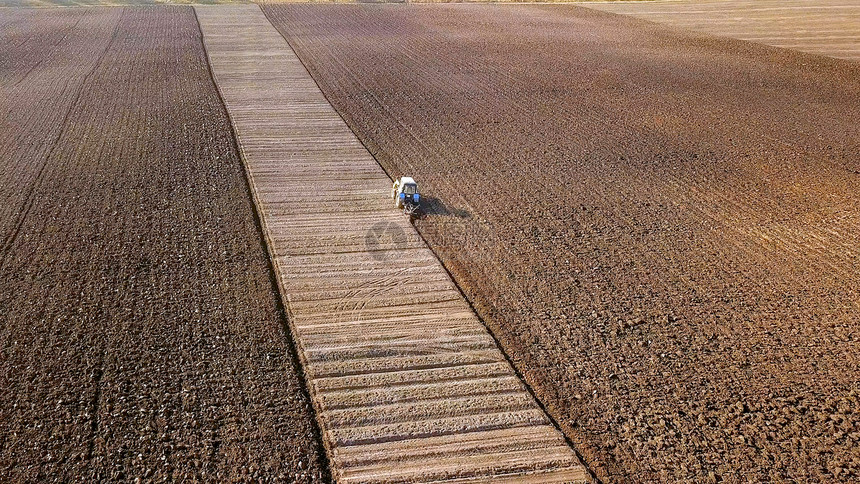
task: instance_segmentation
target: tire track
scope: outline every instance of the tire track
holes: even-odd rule
[[[5,237],[4,242],[0,248],[0,271],[4,268],[13,244],[17,238],[34,202],[34,195],[38,188],[49,159],[53,157],[58,143],[70,121],[69,115],[76,108],[85,85],[104,59],[105,54],[109,50],[115,39],[119,23],[118,17],[115,21],[113,32],[104,49],[96,56],[96,60],[88,71],[82,78],[64,114],[58,130],[52,141],[48,143],[47,153],[35,171],[35,177],[23,191],[25,195],[22,204],[16,212],[11,232]],[[69,30],[73,31],[80,22],[79,18]],[[62,40],[53,45],[57,46]]]

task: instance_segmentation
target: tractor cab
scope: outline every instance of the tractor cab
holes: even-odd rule
[[[396,208],[407,210],[411,213],[415,211],[419,205],[420,197],[417,184],[413,178],[404,176],[395,180],[392,190],[392,194]]]

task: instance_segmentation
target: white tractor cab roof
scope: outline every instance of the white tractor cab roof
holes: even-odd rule
[[[401,177],[400,176],[399,182],[400,180],[400,185],[413,184],[417,185],[417,184],[413,178],[405,176]]]

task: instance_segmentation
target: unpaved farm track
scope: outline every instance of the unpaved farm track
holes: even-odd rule
[[[199,480],[228,481],[263,476],[290,481],[314,481],[323,472],[309,404],[302,391],[284,331],[284,324],[229,122],[210,75],[192,8],[119,9],[5,10],[0,14],[0,114],[0,242],[0,430],[0,481],[113,482],[138,478],[155,481]]]
[[[575,454],[521,382],[493,340],[406,217],[391,205],[390,180],[330,105],[288,45],[256,5],[228,7],[196,7],[213,72],[234,125],[284,296],[289,300],[290,320],[331,461],[332,475],[340,483],[451,482],[585,482],[587,473]]]
[[[427,216],[416,224],[490,326],[526,378],[602,478],[611,481],[854,481],[860,476],[860,330],[860,259],[859,143],[860,68],[858,64],[737,41],[684,34],[647,22],[570,6],[271,6],[264,7],[336,108],[389,173],[415,175],[428,198]]]

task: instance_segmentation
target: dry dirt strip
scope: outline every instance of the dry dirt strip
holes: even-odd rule
[[[649,20],[717,35],[758,42],[764,44],[798,50],[805,52],[852,60],[860,60],[860,2],[853,0],[733,0],[686,1],[669,1],[597,2],[584,4],[590,8],[621,14],[631,15]]]
[[[566,482],[585,481],[586,473],[573,452],[522,383],[439,262],[404,216],[394,209],[389,197],[390,180],[330,105],[294,53],[257,6],[196,7],[213,73],[232,118],[283,292],[289,303],[291,324],[331,459],[333,476],[340,482],[369,482],[487,480],[499,481]]]

